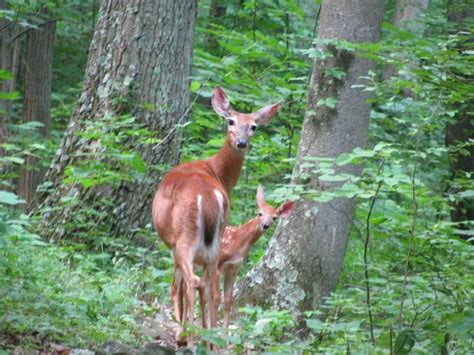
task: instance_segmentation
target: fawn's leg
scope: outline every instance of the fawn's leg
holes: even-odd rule
[[[228,328],[230,314],[233,304],[233,288],[235,281],[236,275],[236,271],[231,270],[225,272],[224,277],[224,314],[223,327]]]

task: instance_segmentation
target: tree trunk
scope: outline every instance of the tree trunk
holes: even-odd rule
[[[50,116],[51,106],[52,73],[53,53],[53,45],[55,33],[55,22],[49,22],[35,30],[30,30],[27,34],[27,46],[25,58],[25,85],[23,113],[23,123],[34,121],[39,122],[43,125],[39,130],[41,137],[48,138],[51,130],[51,120]],[[24,166],[21,173],[17,188],[18,195],[26,201],[26,207],[29,206],[35,195],[36,188],[42,181],[45,171],[38,159],[32,156],[27,156]]]
[[[423,23],[417,20],[424,14],[427,9],[429,4],[429,0],[397,0],[396,2],[395,13],[393,19],[393,24],[397,27],[409,30],[416,35],[422,36],[424,29]],[[383,75],[385,80],[387,80],[391,77],[397,75],[398,71],[396,65],[386,65]],[[407,90],[404,94],[410,94]]]
[[[297,203],[294,211],[290,217],[279,225],[262,260],[242,279],[237,293],[240,303],[258,304],[263,306],[289,309],[297,318],[304,310],[313,309],[322,303],[325,296],[334,290],[343,262],[355,204],[354,199],[340,198],[327,203],[319,203],[302,197]],[[374,68],[374,64],[368,60],[355,57],[351,53],[336,49],[330,45],[318,44],[319,49],[332,52],[333,57],[314,60],[307,108],[292,182],[305,184],[307,188],[331,189],[336,186],[313,178],[309,181],[300,181],[300,173],[305,169],[301,166],[307,157],[336,157],[366,144],[370,108],[367,102],[370,94],[351,86],[365,83],[361,77]],[[383,0],[346,0],[342,1],[323,1],[318,26],[320,39],[342,39],[353,42],[373,42],[378,40],[383,16]],[[345,78],[339,81],[325,75],[325,68],[342,67],[346,73]],[[338,103],[335,109],[319,106],[316,102],[329,97],[337,98]],[[348,165],[342,168],[340,172],[360,174],[360,168]]]
[[[12,24],[6,19],[0,19],[1,51],[1,69],[12,72],[13,57],[10,43],[12,31]],[[0,124],[1,122],[0,130],[0,144],[4,141],[3,136],[3,132],[10,120],[11,112],[11,100],[0,100]],[[2,80],[2,84],[1,91],[4,93],[8,93],[14,90],[15,82],[13,77],[13,80]],[[0,10],[7,10],[8,8],[5,0],[0,0]]]
[[[457,114],[453,121],[447,123],[446,130],[446,147],[453,148],[459,144],[465,143],[474,137],[474,101],[471,94],[465,102],[457,104]],[[449,189],[452,192],[459,192],[457,187],[459,178],[466,180],[466,176],[461,176],[467,173],[474,174],[474,145],[463,149],[468,151],[468,155],[457,152],[451,156],[450,167],[451,185]],[[470,2],[465,0],[450,0],[448,3],[448,20],[457,24],[457,30],[463,30],[464,22],[467,18],[474,17],[474,8]],[[451,220],[454,222],[474,221],[474,199],[468,198],[460,201],[450,202],[451,212]],[[464,229],[470,229],[469,225],[461,223],[457,228]],[[467,77],[462,73],[458,73],[468,81],[473,82],[474,77]],[[472,46],[473,39],[471,38],[466,41]],[[469,236],[462,234],[461,236],[467,239]],[[464,50],[468,49],[467,45]]]
[[[213,30],[212,25],[217,23],[222,24],[222,18],[225,16],[227,8],[227,0],[211,0],[210,8],[209,12],[208,21],[208,26],[207,26],[209,30]],[[219,46],[215,35],[211,33],[205,33],[205,43],[208,48],[219,51]]]
[[[10,70],[11,64],[11,56],[8,44],[10,33],[9,21],[5,19],[0,19],[1,38],[2,42],[1,47],[1,70]],[[9,136],[8,125],[10,118],[11,105],[9,100],[0,100],[0,145],[6,142]],[[10,92],[10,80],[2,80],[2,85],[1,89],[2,93]],[[0,0],[0,10],[7,10],[6,0]],[[4,175],[6,167],[2,165],[0,168],[0,173]],[[5,153],[2,147],[0,146],[0,157],[4,155]]]
[[[151,200],[164,169],[162,165],[175,165],[179,159],[180,136],[176,133],[176,124],[185,122],[189,101],[189,85],[197,5],[196,1],[155,0],[139,1],[122,1],[104,0],[101,5],[98,20],[90,48],[83,90],[78,102],[76,110],[66,131],[62,142],[46,176],[52,187],[37,212],[39,216],[39,227],[44,237],[55,239],[79,236],[82,232],[88,237],[92,223],[107,235],[131,235],[135,228],[142,227],[150,220]],[[92,139],[80,136],[91,122],[100,121],[105,117],[118,116],[129,113],[149,130],[159,133],[163,143],[153,149],[156,144],[143,144],[135,148],[147,165],[148,170],[145,178],[117,184],[104,184],[86,188],[82,185],[65,183],[62,178],[66,168],[80,164],[86,154],[88,161],[101,160],[96,151],[101,139]],[[89,215],[83,215],[87,208],[96,210]],[[64,202],[74,197],[75,203]],[[108,147],[100,147],[102,153]]]
[[[415,26],[419,26],[419,23],[415,23],[418,18],[425,12],[429,4],[429,0],[397,0],[393,22],[395,26],[399,27],[403,27],[412,25]],[[422,31],[415,30],[415,32],[420,32]]]
[[[15,33],[13,26],[7,19],[0,19],[1,54],[1,69],[8,71],[12,74],[12,78],[9,80],[2,80],[1,93],[10,93],[15,91],[19,64],[20,44],[19,38],[13,41],[13,47],[10,42],[12,37]],[[1,145],[7,142],[10,135],[10,132],[8,126],[11,120],[12,104],[12,100],[0,99],[0,157],[4,156],[5,152]],[[8,174],[11,170],[11,166],[4,163],[0,168],[0,175],[8,180]],[[0,9],[7,11],[8,7],[5,0],[0,0]]]
[[[209,16],[210,19],[217,19],[225,15],[227,6],[227,0],[211,0],[211,2]]]

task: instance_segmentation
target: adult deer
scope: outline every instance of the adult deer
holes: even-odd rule
[[[257,188],[256,200],[259,212],[256,217],[239,226],[227,226],[222,237],[222,241],[218,263],[218,275],[214,281],[219,283],[219,275],[223,273],[224,281],[224,314],[223,327],[228,328],[229,319],[233,304],[233,288],[238,271],[247,258],[250,249],[271,226],[275,220],[289,216],[293,212],[294,202],[290,201],[286,202],[275,208],[265,202],[264,191],[262,185]],[[201,302],[201,308],[205,307]]]
[[[207,324],[214,328],[217,323],[217,309],[214,305],[219,304],[219,289],[215,290],[215,280],[222,233],[225,227],[229,211],[231,192],[238,180],[249,144],[249,140],[254,134],[258,125],[265,125],[269,123],[273,115],[278,111],[279,103],[265,107],[254,113],[244,114],[233,110],[223,89],[215,87],[211,101],[214,111],[226,120],[228,126],[226,140],[219,152],[207,159],[178,165],[163,178],[153,201],[152,216],[154,226],[160,237],[171,250],[174,260],[174,277],[171,292],[176,320],[180,323],[194,324],[195,290],[200,287],[200,300],[208,304],[207,314]],[[202,281],[194,272],[194,264],[197,259],[201,261],[203,268]],[[188,347],[192,346],[192,337],[188,335]],[[181,329],[178,329],[177,340],[179,340]]]

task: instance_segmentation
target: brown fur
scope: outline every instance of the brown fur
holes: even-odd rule
[[[279,104],[268,106],[252,114],[244,114],[233,111],[222,88],[215,88],[212,100],[213,108],[218,114],[226,119],[229,125],[226,142],[218,153],[207,159],[179,165],[169,172],[163,179],[153,201],[152,212],[153,224],[163,242],[171,249],[174,259],[174,278],[171,291],[176,319],[180,323],[186,321],[192,325],[194,318],[194,309],[195,289],[199,288],[201,302],[210,304],[207,314],[211,326],[215,327],[217,323],[217,309],[214,305],[219,305],[219,288],[215,289],[220,238],[225,227],[229,212],[231,191],[237,182],[247,149],[239,146],[239,141],[248,141],[255,131],[251,128],[259,123],[267,124],[278,109]],[[203,276],[201,281],[194,273],[193,267],[196,260],[200,260],[203,267]],[[216,191],[222,195],[222,212],[220,207]],[[198,200],[201,199],[201,220],[199,213]],[[192,347],[192,338],[188,335],[188,346]],[[218,219],[222,213],[222,222]],[[214,255],[214,246],[218,246]]]
[[[257,194],[257,204],[259,208],[259,215],[243,224],[238,226],[227,226],[223,234],[218,264],[218,273],[224,275],[224,317],[223,326],[227,329],[231,310],[233,305],[233,295],[232,293],[237,273],[240,268],[247,259],[250,249],[266,231],[262,226],[266,225],[268,230],[277,218],[289,216],[292,212],[294,206],[294,202],[288,202],[284,203],[276,209],[270,205],[265,203],[263,188],[259,187]],[[219,283],[219,277],[214,281]],[[196,260],[195,263],[199,264],[200,260]],[[220,287],[215,284],[214,288]]]

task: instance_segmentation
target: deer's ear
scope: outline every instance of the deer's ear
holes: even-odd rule
[[[264,206],[265,204],[264,190],[262,186],[260,184],[257,189],[256,200],[257,204],[260,208]]]
[[[282,218],[289,216],[292,212],[294,208],[294,203],[293,201],[289,201],[284,203],[277,209],[277,214]]]
[[[261,109],[251,114],[253,117],[256,123],[260,125],[266,125],[270,122],[272,118],[277,112],[280,106],[280,103],[275,103],[275,104],[264,107]]]
[[[215,112],[220,116],[225,118],[228,117],[232,109],[229,102],[228,98],[224,91],[221,87],[216,86],[213,91],[213,95],[211,101],[212,106]]]

